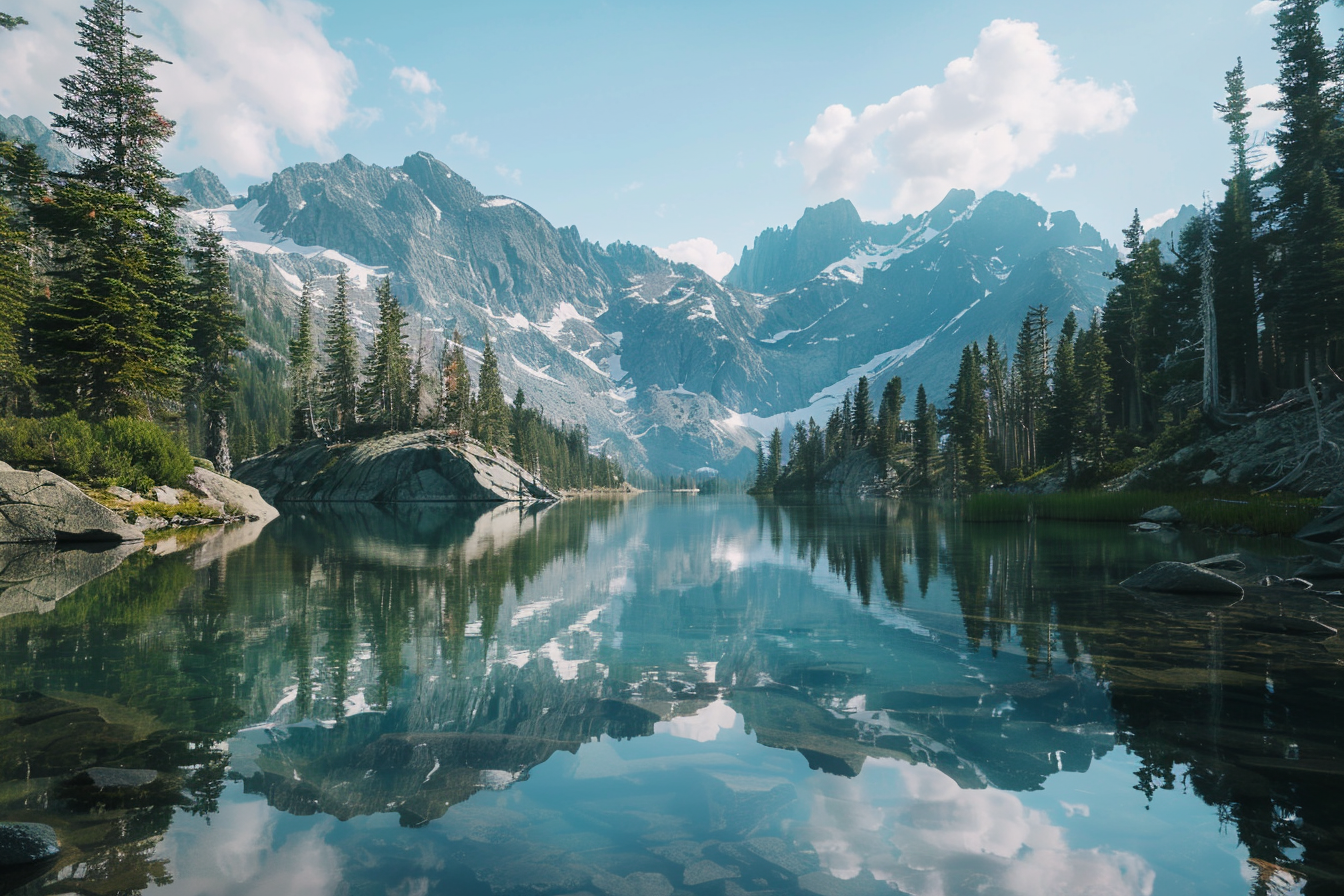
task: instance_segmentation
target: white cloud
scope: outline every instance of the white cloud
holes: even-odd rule
[[[494,169],[498,175],[512,182],[517,185],[521,185],[522,181],[522,172],[518,169],[510,169],[507,165],[497,164]]]
[[[1065,78],[1057,50],[1040,38],[1037,24],[1001,19],[983,29],[973,56],[956,59],[946,66],[942,84],[914,87],[881,104],[870,105],[857,115],[844,105],[835,104],[822,111],[803,142],[790,145],[791,154],[802,164],[808,185],[828,199],[854,193],[873,175],[883,171],[893,178],[895,189],[889,212],[893,216],[929,208],[953,188],[970,188],[982,193],[1002,186],[1013,173],[1033,166],[1052,150],[1061,135],[1092,135],[1124,128],[1137,109],[1128,89]]]
[[[1161,226],[1176,217],[1178,213],[1177,208],[1170,208],[1142,220],[1141,224],[1144,230],[1148,231]]]
[[[1051,181],[1065,179],[1072,179],[1076,177],[1077,171],[1077,164],[1070,164],[1067,168],[1055,163],[1047,176],[1047,181]]]
[[[654,251],[661,257],[669,261],[688,263],[696,266],[719,281],[730,272],[736,262],[730,254],[720,251],[715,243],[707,238],[699,237],[683,241],[673,243],[667,247],[655,247]]]
[[[1249,87],[1246,92],[1250,105],[1251,116],[1247,122],[1248,130],[1253,133],[1262,133],[1277,129],[1284,119],[1284,112],[1265,108],[1266,104],[1278,101],[1282,96],[1277,84],[1267,83]]]
[[[1281,5],[1280,0],[1260,0],[1246,12],[1248,16],[1259,17],[1271,14],[1277,13]]]
[[[485,158],[489,156],[490,148],[489,143],[476,136],[466,132],[462,132],[454,135],[450,138],[450,148],[455,147],[480,158]]]
[[[404,66],[398,66],[392,69],[391,77],[399,81],[402,89],[411,94],[429,94],[440,90],[437,82],[424,71],[417,68]]]
[[[280,164],[279,137],[329,158],[337,153],[331,134],[358,114],[349,101],[357,83],[354,63],[331,45],[322,31],[323,8],[310,0],[233,0],[226,4],[210,0],[176,0],[171,4],[150,1],[132,25],[145,36],[143,42],[173,64],[156,68],[162,113],[178,122],[178,135],[165,153],[169,161],[191,159],[187,164],[210,163],[230,174],[270,175]],[[51,94],[59,92],[59,78],[75,71],[75,23],[81,14],[78,0],[16,0],[8,10],[29,19],[31,26],[0,34],[0,58],[5,59],[5,78],[0,90],[0,112],[45,115],[58,106]]]

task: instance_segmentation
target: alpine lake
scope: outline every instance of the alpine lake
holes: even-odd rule
[[[0,876],[0,891],[28,894],[498,894],[628,896],[779,894],[1319,894],[1344,892],[1344,640],[1263,633],[1255,620],[1282,609],[1344,626],[1344,610],[1307,595],[1303,606],[1263,607],[1254,601],[1131,594],[1115,584],[1152,563],[1240,551],[1254,570],[1287,575],[1308,548],[1298,542],[1173,531],[1142,535],[1112,524],[967,525],[947,506],[905,500],[787,505],[734,496],[642,495],[626,500],[571,500],[547,507],[437,505],[292,507],[266,527],[243,527],[174,554],[139,553],[46,609],[0,617],[0,820],[49,823],[62,841],[58,858]]]

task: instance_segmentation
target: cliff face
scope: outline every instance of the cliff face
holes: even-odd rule
[[[539,480],[513,461],[473,443],[454,443],[442,432],[426,431],[392,435],[351,445],[331,446],[316,440],[270,452],[239,465],[233,477],[256,488],[267,501],[389,503],[436,502],[526,502],[556,500],[557,496]]]

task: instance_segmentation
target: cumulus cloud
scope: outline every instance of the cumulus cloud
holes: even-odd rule
[[[1247,15],[1255,17],[1260,17],[1277,13],[1281,5],[1280,0],[1260,0],[1247,11]]]
[[[411,94],[430,94],[438,91],[439,87],[436,81],[430,77],[428,73],[417,68],[405,66],[398,66],[392,69],[391,76],[400,82],[402,89]]]
[[[1161,226],[1176,217],[1178,213],[1177,208],[1170,208],[1142,220],[1141,224],[1144,230],[1148,231]]]
[[[930,208],[952,188],[970,188],[980,192],[999,188],[1016,172],[1036,165],[1064,135],[1091,135],[1123,129],[1137,109],[1127,87],[1103,87],[1091,80],[1079,81],[1066,78],[1056,48],[1043,40],[1035,23],[1001,19],[984,28],[972,56],[955,59],[945,67],[943,83],[913,87],[885,102],[868,106],[857,115],[843,104],[831,105],[818,116],[804,141],[790,145],[791,155],[802,164],[807,184],[828,199],[853,194],[878,172],[889,174],[896,186],[889,213],[894,216]]]
[[[1247,88],[1247,96],[1250,103],[1250,117],[1247,123],[1248,130],[1254,133],[1263,133],[1277,129],[1284,119],[1284,112],[1267,108],[1267,104],[1281,100],[1281,92],[1276,84],[1268,83],[1253,86]]]
[[[167,153],[169,159],[185,157],[214,164],[229,175],[267,175],[280,165],[279,137],[329,158],[336,154],[332,134],[359,112],[350,103],[357,81],[354,63],[330,44],[322,30],[323,8],[309,0],[176,0],[171,4],[147,1],[133,26],[144,34],[144,43],[173,64],[156,70],[162,113],[178,122],[178,134]],[[5,59],[6,77],[0,91],[0,111],[43,116],[55,109],[60,77],[75,71],[75,24],[81,14],[78,0],[17,0],[11,11],[29,19],[31,26],[0,34],[0,57]]]
[[[1077,166],[1075,163],[1065,167],[1055,163],[1047,176],[1047,180],[1051,181],[1063,179],[1072,179],[1076,177],[1077,171]]]
[[[688,263],[696,266],[719,281],[730,272],[736,262],[730,254],[720,251],[715,243],[707,238],[699,237],[673,243],[667,247],[655,247],[654,251],[661,257],[669,261]]]

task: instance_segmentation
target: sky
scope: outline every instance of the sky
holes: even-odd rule
[[[1212,107],[1223,98],[1224,74],[1243,56],[1253,100],[1273,98],[1272,0],[1133,0],[1121,7],[1070,0],[886,2],[505,0],[327,0],[140,0],[136,27],[169,64],[158,70],[162,109],[179,124],[164,160],[178,171],[206,165],[238,193],[289,165],[353,155],[368,163],[392,166],[416,151],[432,152],[484,192],[521,198],[558,226],[575,224],[587,239],[644,243],[722,276],[762,229],[795,223],[806,207],[848,197],[868,220],[887,221],[934,206],[951,188],[1024,192],[1052,211],[1070,209],[1114,241],[1136,211],[1151,224],[1208,194],[1216,200],[1230,161],[1225,129]],[[0,114],[34,115],[49,122],[61,77],[73,71],[79,0],[0,0],[0,10],[26,17],[30,25],[0,36]],[[1323,8],[1328,43],[1335,42],[1344,12]],[[1274,113],[1261,109],[1251,124],[1262,134],[1275,125]]]

